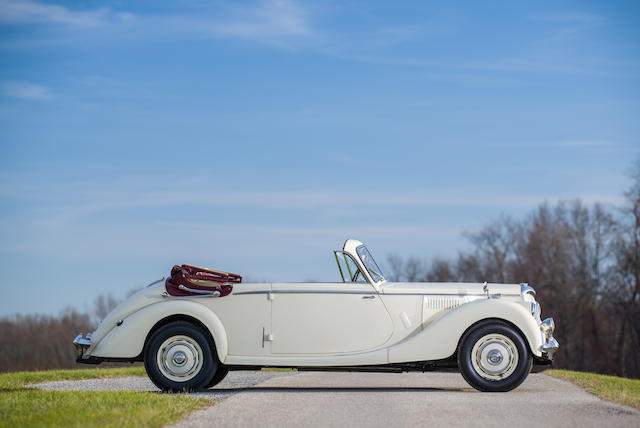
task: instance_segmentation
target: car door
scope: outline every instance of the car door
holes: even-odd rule
[[[393,328],[392,321],[375,288],[367,282],[356,282],[352,283],[272,283],[272,317],[270,341],[272,353],[277,354],[337,354],[361,352],[383,346],[392,334]]]
[[[270,354],[269,343],[264,340],[265,332],[270,328],[271,318],[271,302],[269,298],[272,284],[266,283],[242,283],[234,288],[232,294],[224,298],[204,299],[197,299],[198,303],[204,304],[222,321],[227,337],[229,355],[236,356],[254,356]]]

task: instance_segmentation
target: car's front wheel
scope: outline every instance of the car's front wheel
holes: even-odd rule
[[[458,365],[465,380],[473,387],[481,391],[492,392],[500,392],[509,391],[520,385],[527,377],[531,369],[533,361],[526,342],[518,331],[508,324],[498,321],[492,321],[480,325],[464,335],[459,347],[458,352]]]
[[[216,372],[218,365],[206,333],[199,326],[183,321],[178,321],[163,326],[155,332],[145,347],[144,354],[144,363],[148,376],[157,387],[165,391],[186,391],[202,389],[207,386]]]

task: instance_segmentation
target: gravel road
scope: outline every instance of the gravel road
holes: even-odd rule
[[[176,428],[197,427],[318,427],[347,426],[360,427],[431,426],[467,427],[471,426],[552,427],[640,427],[640,411],[598,399],[572,384],[541,374],[533,374],[517,389],[508,393],[481,393],[470,388],[458,373],[430,373],[390,374],[368,373],[332,373],[232,372],[222,383],[207,392],[199,393],[219,402],[215,405],[195,413],[178,424]],[[36,386],[47,389],[99,390],[103,389],[152,391],[157,389],[145,378],[122,378],[115,379],[54,382]]]
[[[151,381],[148,377],[121,377],[123,378],[100,379],[92,379],[72,381],[59,381],[28,385],[31,387],[47,390],[65,391],[63,390],[74,391],[118,391],[130,390],[144,392],[158,392],[160,391]],[[217,402],[219,402],[230,396],[243,391],[243,389],[265,381],[275,376],[284,377],[296,374],[293,372],[271,372],[249,371],[236,371],[230,373],[223,381],[214,388],[207,391],[190,394],[190,395],[205,396]]]

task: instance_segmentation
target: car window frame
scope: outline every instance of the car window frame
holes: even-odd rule
[[[380,278],[376,281],[374,278],[369,269],[362,259],[359,252],[359,248],[364,248],[372,260],[374,265],[380,270],[381,270],[370,251],[368,249],[364,244],[362,244],[356,247],[356,253],[369,278],[371,279],[372,283],[376,285],[385,281],[386,281],[386,278],[382,272],[375,272]]]
[[[366,267],[364,272],[361,265],[352,255],[347,252],[340,250],[334,250],[334,254],[339,270],[343,283],[356,284],[360,283],[371,284],[368,276],[369,275],[365,275],[365,271],[368,274]],[[349,264],[346,259],[347,256],[353,263],[357,268],[357,271],[364,281],[360,282],[356,279],[356,281],[352,281],[351,269],[349,268]],[[339,254],[343,256],[345,265],[348,270],[348,276],[351,280],[347,282],[345,279],[343,270],[339,260]]]

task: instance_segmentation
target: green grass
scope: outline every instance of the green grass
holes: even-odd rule
[[[569,381],[583,388],[589,392],[603,399],[619,403],[640,410],[640,380],[590,373],[565,370],[558,370],[554,369],[545,371],[544,373],[557,378]]]
[[[0,374],[0,425],[4,427],[42,426],[78,427],[95,426],[118,427],[162,427],[176,422],[192,412],[212,404],[210,400],[185,395],[127,391],[49,391],[27,388],[27,384],[51,381],[132,376],[145,376],[144,367],[119,368],[78,370],[62,370],[31,372],[21,372]]]

